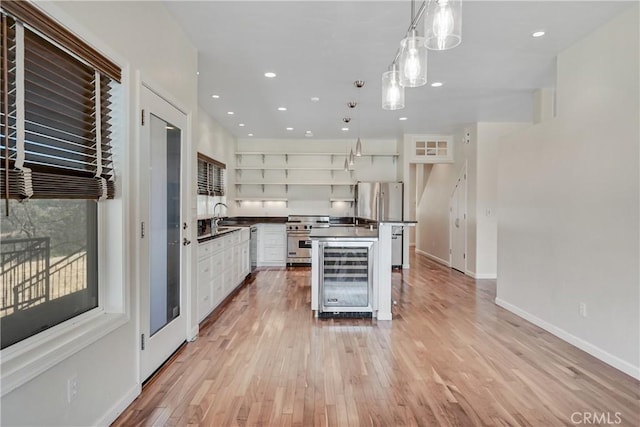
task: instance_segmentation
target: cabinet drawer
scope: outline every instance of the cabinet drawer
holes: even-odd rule
[[[217,252],[221,251],[224,247],[224,237],[219,237],[210,241],[212,249],[210,250],[213,252]]]
[[[198,245],[198,259],[200,260],[205,258],[209,256],[212,252],[212,247],[211,242],[206,242]]]

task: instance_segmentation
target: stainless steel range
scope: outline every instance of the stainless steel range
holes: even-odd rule
[[[287,265],[311,265],[311,241],[308,236],[313,228],[324,227],[329,227],[329,216],[312,216],[301,215],[297,216],[289,216],[286,224],[287,230]]]

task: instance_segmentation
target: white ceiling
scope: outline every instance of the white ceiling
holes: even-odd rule
[[[381,76],[393,59],[410,21],[410,0],[398,1],[166,1],[167,9],[177,20],[199,51],[199,102],[203,109],[239,138],[246,138],[249,132],[256,138],[301,138],[307,130],[312,131],[315,139],[356,138],[359,131],[362,138],[395,138],[403,133],[448,132],[458,125],[478,121],[530,121],[532,114],[532,94],[535,89],[554,86],[554,63],[557,54],[624,9],[632,2],[597,1],[463,1],[462,44],[452,50],[429,53],[427,86],[406,89],[406,106],[403,110],[387,111],[381,109]],[[344,116],[353,117],[347,132],[341,131]],[[542,29],[546,31],[544,38],[531,38],[531,32]],[[346,103],[353,100],[360,102],[356,110],[349,110]],[[358,91],[352,83],[360,78],[366,85]],[[273,80],[263,77],[268,70],[278,74]],[[435,80],[445,84],[438,89],[428,86]],[[286,112],[277,111],[282,106],[287,108]],[[315,95],[320,102],[310,102]]]

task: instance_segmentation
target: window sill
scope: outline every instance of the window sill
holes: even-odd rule
[[[0,352],[1,392],[2,397],[69,357],[90,345],[128,322],[129,318],[125,313],[106,313],[101,309],[95,309],[5,349]]]

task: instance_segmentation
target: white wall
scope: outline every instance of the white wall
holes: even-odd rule
[[[289,203],[279,202],[244,202],[239,206],[234,203],[233,214],[240,216],[286,216],[290,214],[323,214],[333,216],[353,216],[353,204],[346,202],[330,202],[330,198],[339,199],[353,198],[353,189],[348,186],[302,186],[290,185],[287,190],[283,185],[275,186],[266,185],[263,193],[261,186],[242,186],[237,188],[234,184],[236,180],[248,182],[324,182],[395,181],[398,176],[399,160],[388,156],[372,158],[368,156],[357,158],[350,174],[342,170],[345,158],[349,148],[354,148],[355,140],[322,140],[308,139],[298,140],[240,139],[237,143],[237,151],[242,152],[286,152],[291,154],[287,164],[284,157],[266,156],[265,161],[266,166],[315,167],[331,166],[331,156],[295,156],[294,153],[341,153],[333,157],[333,167],[339,168],[333,174],[328,170],[306,170],[302,171],[290,170],[287,178],[281,170],[265,170],[264,179],[261,171],[243,171],[241,176],[235,172],[229,175],[229,184],[230,188],[228,200],[238,191],[233,197],[270,197],[287,199]],[[397,140],[363,140],[363,153],[397,153]],[[240,161],[245,165],[262,165],[262,159],[257,156],[244,156]]]
[[[515,123],[489,123],[483,122],[476,125],[476,138],[477,142],[476,165],[477,172],[475,177],[476,183],[476,204],[475,215],[476,233],[475,268],[469,268],[476,273],[475,278],[496,278],[497,272],[497,220],[498,216],[497,207],[498,165],[500,139],[505,135],[527,128],[531,124]]]
[[[558,58],[557,117],[506,138],[502,141],[499,162],[498,282],[496,302],[635,377],[640,379],[639,198],[639,53],[638,4],[560,54]],[[579,303],[587,304],[587,317],[580,317]]]
[[[115,172],[128,198],[123,201],[125,208],[124,216],[126,230],[136,230],[136,197],[132,183],[137,171],[136,164],[138,121],[139,113],[136,102],[135,72],[140,69],[144,78],[152,82],[191,112],[197,110],[197,52],[159,2],[38,2],[40,6],[106,54],[111,56],[124,67],[124,80],[132,85],[126,95],[128,130],[125,140],[116,143],[122,144],[123,164],[130,167]],[[127,301],[132,318],[125,325],[92,344],[20,387],[2,397],[1,425],[81,425],[85,426],[109,423],[139,392],[138,376],[137,277],[133,264],[135,249],[133,233],[122,233],[125,237],[125,254]],[[78,382],[78,395],[72,403],[66,403],[66,380],[75,374]]]
[[[233,179],[235,160],[235,152],[236,138],[225,128],[221,126],[219,122],[211,117],[201,108],[199,108],[195,131],[196,145],[197,151],[225,164],[227,168],[227,194],[221,197],[217,196],[197,196],[197,213],[198,217],[212,217],[214,213],[213,209],[216,203],[221,202],[226,204],[230,207],[227,209],[222,206],[217,208],[215,213],[225,217],[233,211],[233,204],[226,202],[229,200],[233,200],[233,196],[229,197],[229,192],[234,190],[233,186],[228,183],[229,179]],[[198,177],[194,175],[194,181]]]

